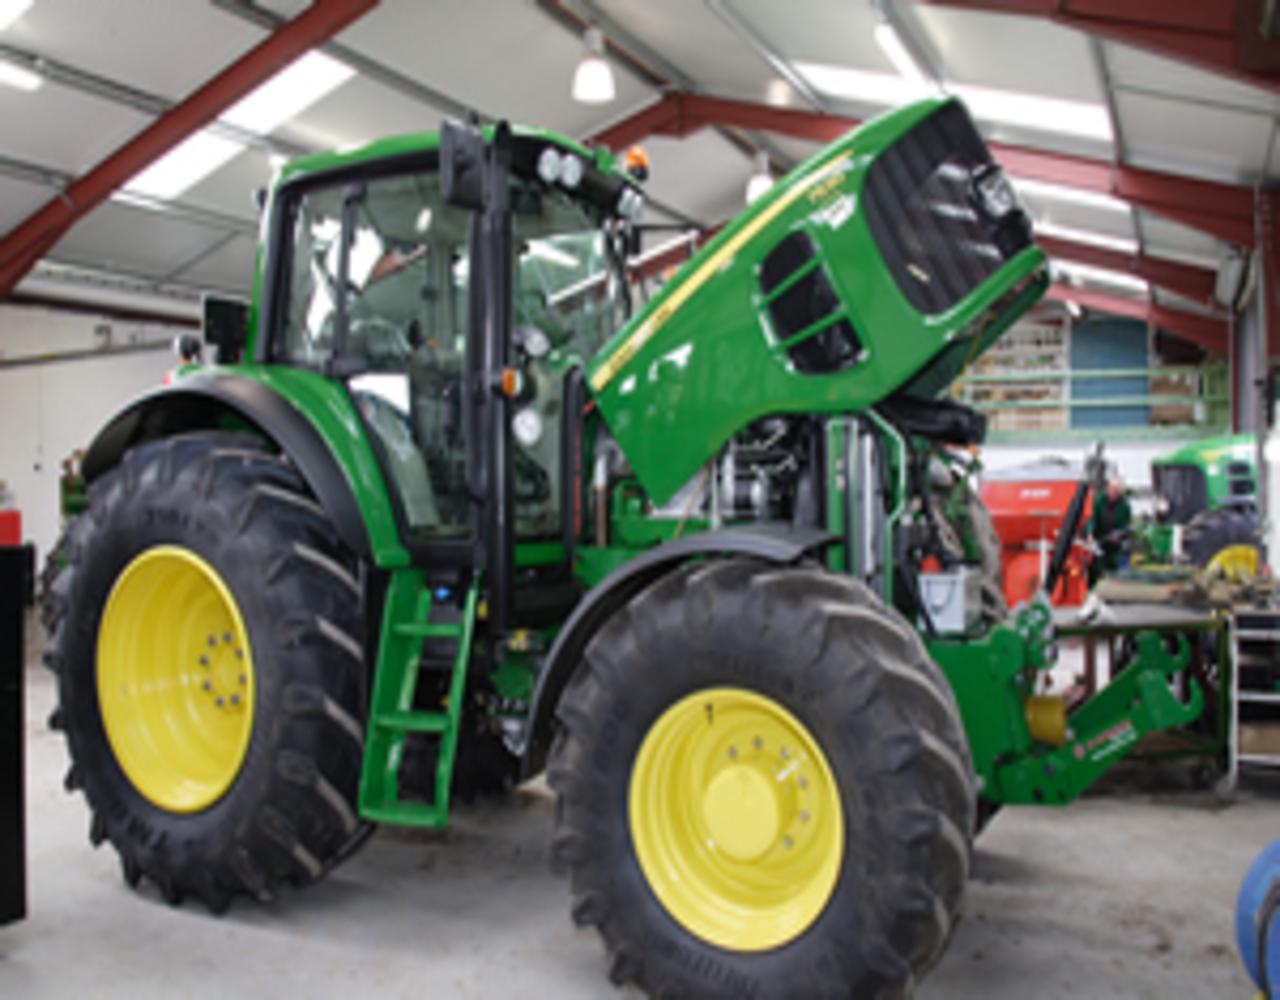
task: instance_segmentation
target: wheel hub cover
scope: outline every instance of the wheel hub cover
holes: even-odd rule
[[[703,816],[713,841],[719,849],[738,861],[751,861],[763,854],[778,838],[780,814],[778,797],[766,776],[757,768],[738,765],[724,768],[710,781],[703,799]]]
[[[790,711],[771,698],[740,688],[716,687],[691,694],[667,708],[647,732],[634,762],[629,789],[629,825],[639,865],[653,892],[671,916],[689,932],[714,945],[738,951],[761,951],[779,947],[802,934],[825,909],[841,870],[845,846],[843,803],[833,773],[814,736]]]
[[[173,813],[193,813],[210,807],[226,792],[238,774],[250,742],[254,712],[254,671],[248,634],[235,599],[219,573],[207,561],[185,547],[155,546],[134,558],[116,580],[103,610],[98,637],[96,672],[99,704],[104,728],[117,762],[137,791],[157,807]]]

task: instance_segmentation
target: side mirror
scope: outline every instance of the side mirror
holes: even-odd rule
[[[446,203],[477,211],[484,206],[484,162],[486,142],[477,124],[445,120],[440,129],[439,166],[442,197]]]
[[[219,364],[231,364],[240,361],[247,341],[249,304],[244,300],[221,297],[216,295],[205,295],[202,302],[203,314],[203,333],[205,341],[216,349],[215,361]]]

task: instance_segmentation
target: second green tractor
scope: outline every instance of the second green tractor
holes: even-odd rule
[[[1241,581],[1256,577],[1261,565],[1261,520],[1258,509],[1256,465],[1256,436],[1250,433],[1207,438],[1182,447],[1152,462],[1152,484],[1156,499],[1155,517],[1137,526],[1136,549],[1145,561],[1166,564],[1179,560]]]

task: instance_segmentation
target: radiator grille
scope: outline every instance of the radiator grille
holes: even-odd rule
[[[899,288],[914,307],[928,316],[942,312],[961,300],[1031,241],[1029,223],[1021,209],[996,222],[983,214],[972,193],[972,173],[993,161],[964,108],[952,102],[930,116],[881,154],[869,170],[862,199],[869,227]]]

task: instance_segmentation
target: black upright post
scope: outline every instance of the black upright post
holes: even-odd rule
[[[25,554],[22,548],[0,546],[0,924],[22,919],[26,914],[23,679],[24,662],[23,623],[24,588],[26,572]]]

